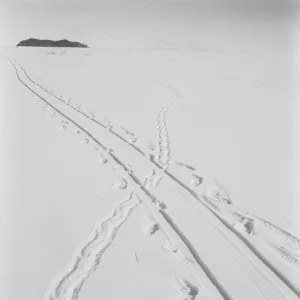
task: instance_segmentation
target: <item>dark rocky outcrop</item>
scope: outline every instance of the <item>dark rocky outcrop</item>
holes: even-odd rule
[[[48,40],[43,40],[31,38],[30,39],[24,40],[18,43],[16,46],[21,47],[19,46],[30,47],[74,47],[87,48],[89,47],[85,44],[84,44],[77,42],[73,42],[69,41],[66,39],[56,41]]]

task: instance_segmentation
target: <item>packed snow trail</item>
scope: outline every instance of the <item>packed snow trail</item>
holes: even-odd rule
[[[230,228],[229,227],[229,229],[230,229]]]
[[[146,189],[139,179],[134,176],[130,171],[110,150],[102,144],[86,130],[73,120],[68,117],[39,95],[23,82],[19,76],[18,72],[15,66],[13,65],[15,69],[17,76],[21,83],[25,86],[46,103],[55,111],[59,114],[66,118],[69,122],[74,124],[76,126],[88,136],[105,151],[107,152],[110,161],[115,164],[115,166],[121,174],[122,176],[126,177],[128,175],[127,179],[132,185],[136,191],[136,195],[140,199],[145,198],[149,200],[143,202],[146,204],[149,203],[154,204],[156,211],[158,207],[161,215],[161,210],[164,206],[159,200]],[[221,295],[226,293],[221,290],[221,286],[215,278],[209,278],[207,272],[203,271],[200,265],[200,270],[198,267],[198,273],[194,270],[195,275],[197,279],[201,281],[201,285],[205,281],[205,288],[210,296],[211,294],[213,299],[220,299],[230,300],[231,298],[226,296],[224,297]],[[170,234],[167,234],[165,229],[164,231],[166,236],[170,236]],[[171,224],[168,224],[170,228],[173,229]],[[52,300],[52,296],[50,293],[50,300]],[[139,196],[139,192],[142,192],[141,196]],[[168,223],[170,222],[164,222],[167,220],[163,220],[162,222]],[[186,248],[190,251],[189,247]],[[145,179],[145,184],[147,181]],[[66,276],[68,277],[68,273]]]
[[[76,104],[76,105],[69,101],[69,102],[52,91],[49,91],[48,89],[32,80],[24,68],[17,62],[13,62],[16,64],[22,69],[25,75],[29,81],[47,93],[55,98],[59,101],[65,104],[72,109],[78,113],[82,115],[94,123],[98,125],[103,128],[105,128],[111,132],[111,133],[138,152],[144,156],[148,156],[147,155],[141,148],[136,146],[133,142],[127,140],[115,131],[113,129],[111,124],[105,124],[105,122],[96,117],[93,113],[89,114],[85,111],[83,110],[81,105],[80,104]]]
[[[187,190],[190,192],[188,189]],[[175,181],[176,181],[176,180],[175,179]],[[229,229],[230,229],[230,228],[229,227]]]
[[[64,271],[57,275],[47,292],[46,292],[44,300],[68,299],[63,294],[66,289],[68,294],[72,288],[72,285],[78,282],[79,278],[83,278],[80,287],[82,287],[84,283],[92,273],[99,265],[101,257],[113,241],[118,232],[119,228],[125,223],[134,209],[140,202],[139,200],[131,201],[134,195],[135,194],[131,191],[125,199],[116,204],[107,217],[97,223],[95,227],[86,242],[82,243],[76,250],[72,260]],[[79,292],[77,289],[77,297]],[[130,202],[134,202],[131,205]]]
[[[155,158],[156,162],[160,164],[164,170],[167,170],[169,166],[171,158],[170,152],[171,152],[169,135],[166,121],[166,117],[168,110],[172,104],[172,102],[169,102],[162,107],[157,115],[156,121],[157,133],[158,136],[156,149],[157,153]]]
[[[170,177],[170,182],[174,183],[179,188],[187,194],[187,198],[191,199],[192,201],[196,200],[203,201],[198,195],[187,187],[171,174],[169,172],[162,170],[161,166],[158,166],[155,162],[151,160],[152,164],[156,165],[158,170],[161,170],[162,174],[164,174]],[[271,277],[271,283],[272,281],[276,289],[280,283],[276,278],[276,276],[272,275],[265,267],[263,262],[256,259],[259,257],[254,257],[252,253],[257,254],[248,244],[250,250],[254,253],[249,252],[249,250],[246,251],[248,259],[258,267],[258,269],[270,279]],[[234,233],[235,233],[231,227],[226,225],[213,211],[211,211],[209,216],[209,211],[204,208],[205,212],[204,210],[204,215],[208,216],[208,217],[215,225],[218,230],[222,231],[223,235],[228,237],[228,229]],[[238,247],[243,251],[247,249],[241,245],[241,241],[237,241],[236,237],[238,234],[235,235],[229,234],[230,241],[234,240],[234,245],[238,242],[239,246]],[[284,298],[289,299],[295,299],[285,287],[282,284],[279,288],[283,291],[284,294],[289,295]],[[40,96],[29,87],[23,83],[19,76],[17,69],[15,68],[17,76],[22,83],[33,92],[40,97]],[[149,197],[149,194],[144,190],[145,193],[144,196]],[[244,239],[241,237],[243,242],[245,243]],[[282,277],[279,273],[279,278]],[[219,219],[217,223],[214,222]],[[219,220],[222,222],[218,224]],[[287,285],[290,284],[286,281]],[[211,212],[214,214],[211,216]]]

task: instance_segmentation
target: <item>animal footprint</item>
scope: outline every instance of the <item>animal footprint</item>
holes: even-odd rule
[[[167,240],[163,246],[162,247],[163,250],[174,253],[177,251],[178,251],[178,249],[177,245],[168,240]]]
[[[151,189],[157,187],[160,182],[162,179],[162,177],[157,175],[156,176],[156,172],[153,168],[152,171],[150,175],[148,175],[148,177],[145,183],[145,187],[148,189]]]
[[[94,120],[96,117],[94,113],[92,112],[90,112],[89,115],[90,118]]]
[[[204,178],[195,174],[192,174],[192,178],[190,182],[191,184],[192,185],[197,187],[198,186],[202,184],[204,180]]]
[[[129,143],[136,143],[137,142],[137,138],[135,137],[133,136],[135,135],[130,135],[127,140],[128,140]]]
[[[82,109],[81,105],[77,105],[76,110],[79,112],[81,112]]]
[[[173,276],[170,280],[169,282],[171,286],[177,293],[177,295],[171,300],[194,300],[198,293],[198,289],[194,286],[191,285],[187,280]]]
[[[98,154],[100,155],[97,157],[97,163],[102,164],[106,164],[108,162],[107,158],[105,158],[102,154]]]
[[[48,106],[48,104],[44,104],[39,108],[43,111],[45,111]]]
[[[171,253],[175,255],[176,259],[177,259],[181,262],[187,263],[188,264],[192,262],[191,260],[186,257],[185,256],[178,247],[177,245],[168,240],[167,240],[164,246],[162,246],[162,248],[163,250]]]
[[[54,110],[50,115],[51,118],[54,118],[57,114],[56,110],[55,112]]]
[[[243,233],[254,235],[255,235],[255,226],[254,220],[247,218],[243,218],[243,219],[236,223],[234,227],[239,231]]]
[[[89,138],[87,136],[86,137],[84,133],[79,130],[77,130],[77,134],[80,136],[82,136],[82,139],[79,140],[79,143],[82,144],[89,144],[90,142]]]
[[[120,189],[126,189],[126,188],[128,184],[125,178],[122,178],[120,182],[113,185],[113,188]]]
[[[142,226],[142,231],[147,235],[151,235],[156,233],[159,229],[159,225],[157,221],[151,216],[147,216],[146,218],[145,216],[144,222]]]
[[[93,158],[95,158],[97,162],[97,163],[102,164],[106,164],[108,161],[108,159],[100,152],[98,147],[95,145],[94,146],[95,155],[94,153]]]
[[[60,129],[65,130],[68,128],[69,124],[69,122],[65,120],[61,120]]]
[[[227,190],[218,182],[214,180],[210,183],[205,192],[206,195],[214,200],[228,204],[232,204],[232,202],[229,194]]]
[[[155,146],[153,144],[149,143],[147,145],[149,150],[154,151],[155,151]]]

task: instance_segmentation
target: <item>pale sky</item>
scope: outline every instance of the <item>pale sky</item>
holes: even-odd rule
[[[178,51],[117,51],[113,53],[90,49],[95,55],[82,58],[70,55],[58,56],[28,55],[27,49],[6,48],[10,56],[15,58],[45,83],[100,113],[104,113],[118,124],[140,132],[143,137],[156,141],[155,112],[166,102],[164,89],[157,84],[157,80],[175,87],[183,94],[183,106],[174,105],[167,116],[173,157],[193,166],[195,161],[200,175],[211,174],[227,188],[237,206],[281,226],[287,219],[299,228],[298,210],[300,169],[299,148],[299,96],[300,60],[295,60],[293,53],[299,53],[300,41],[292,37],[293,15],[284,13],[288,1],[264,0],[223,0],[222,9],[204,5],[171,5],[172,0],[158,1],[141,0],[138,5],[132,0],[106,1],[50,0],[0,0],[0,45],[15,45],[26,38],[61,39],[83,42],[93,47],[124,48],[165,48],[194,50],[190,52]],[[7,148],[9,155],[3,155],[6,164],[10,163],[13,167],[0,169],[10,172],[2,182],[9,191],[2,199],[9,206],[8,213],[1,207],[1,217],[8,225],[10,251],[1,275],[11,296],[5,299],[40,299],[53,276],[69,259],[79,241],[84,240],[101,212],[104,217],[116,197],[110,185],[102,182],[102,178],[107,179],[106,169],[99,168],[72,136],[55,130],[55,124],[49,122],[43,114],[30,104],[31,97],[18,82],[10,65],[0,69],[0,98],[4,100],[1,120],[8,120],[3,127],[8,138]],[[122,266],[109,259],[118,269],[110,268],[103,278],[96,277],[90,300],[110,285],[105,283],[126,271],[127,261],[121,254]],[[128,281],[121,280],[122,286],[117,285],[113,292],[122,293]],[[152,249],[138,239],[145,252],[151,253]],[[0,226],[0,236],[4,236],[6,226]],[[149,283],[148,277],[139,276],[145,283]],[[133,243],[121,240],[130,247]],[[111,252],[114,259],[119,252]],[[99,201],[100,194],[106,201]],[[151,268],[153,260],[147,260]],[[133,233],[131,239],[139,236]]]
[[[112,45],[113,46],[131,43],[131,39],[141,46],[143,42],[157,44],[152,32],[157,28],[165,28],[165,36],[157,37],[164,39],[170,35],[168,30],[176,32],[178,26],[179,33],[187,34],[181,31],[187,20],[192,21],[209,18],[209,13],[202,13],[203,7],[207,7],[207,3],[215,4],[213,10],[217,7],[221,7],[230,10],[238,9],[244,11],[256,9],[270,11],[282,11],[289,1],[230,0],[221,1],[217,0],[209,1],[203,0],[199,1],[195,0],[180,1],[172,0],[144,0],[140,1],[132,0],[99,1],[93,0],[21,0],[0,0],[0,45],[15,45],[20,41],[31,37],[47,39],[63,39],[76,40],[94,46]],[[143,24],[143,31],[139,30]],[[192,22],[191,27],[195,28]]]

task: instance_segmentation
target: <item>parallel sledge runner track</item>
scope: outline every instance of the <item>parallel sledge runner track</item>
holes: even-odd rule
[[[215,228],[219,230],[224,236],[228,236],[230,240],[235,241],[234,244],[239,244],[239,248],[241,248],[246,239],[242,238],[238,242],[240,235],[233,230],[229,225],[226,225],[222,219],[222,212],[219,214],[211,208],[207,206],[201,195],[200,196],[183,184],[173,175],[167,171],[170,161],[170,155],[168,133],[166,126],[165,118],[167,111],[171,104],[168,103],[159,113],[157,117],[157,122],[159,141],[159,145],[156,159],[150,159],[147,163],[153,166],[157,173],[165,177],[182,191],[187,197],[198,201],[198,205],[203,202],[206,205],[200,211],[206,211],[205,216],[210,211],[210,215],[208,219],[213,221]],[[266,277],[270,279],[275,289],[281,290],[281,293],[284,298],[282,299],[297,299],[293,296],[299,296],[299,291],[286,279],[278,271],[275,276],[271,274],[273,270],[269,269],[270,265],[265,265],[264,259],[259,262],[259,256],[254,259],[253,253],[255,255],[259,254],[246,243],[250,250],[247,250],[247,255],[244,256],[255,265]],[[131,184],[135,186],[139,186],[139,190],[143,192],[143,197],[151,198],[150,203],[154,200],[157,200],[155,196],[149,192],[149,188],[143,185],[141,180],[131,177],[130,173],[122,164],[121,168],[125,171],[127,177],[130,176],[129,181],[132,180]],[[84,282],[85,275],[82,275],[81,280],[79,278],[74,284],[71,290],[73,290],[73,294],[74,296],[80,285],[80,282]],[[117,158],[112,153],[108,152],[107,154],[114,163],[118,162]],[[273,247],[278,252],[289,253],[281,247]],[[136,146],[137,153],[147,156],[147,155]],[[133,145],[124,139],[124,141],[128,146],[132,147]],[[19,76],[16,66],[14,66],[19,80],[22,81]],[[166,217],[167,219],[168,209],[162,215]],[[225,299],[231,299],[231,296],[227,296],[223,295]],[[55,111],[55,106],[48,102],[48,103]],[[105,152],[108,148],[101,144]],[[294,241],[299,240],[295,237],[290,239]],[[71,122],[73,122],[65,115],[63,116]],[[122,140],[124,138],[114,135]],[[27,86],[35,94],[37,93]],[[101,124],[102,128],[106,128],[105,126]],[[23,68],[25,76],[27,76],[24,69]],[[231,235],[230,231],[231,231],[235,234]],[[155,208],[161,210],[161,208],[157,207]],[[78,299],[76,298],[67,298],[70,299]],[[93,136],[89,138],[93,140]],[[287,287],[283,287],[285,283]],[[90,133],[86,132],[87,136]],[[207,201],[211,201],[209,198]],[[216,202],[214,205],[218,205]]]

